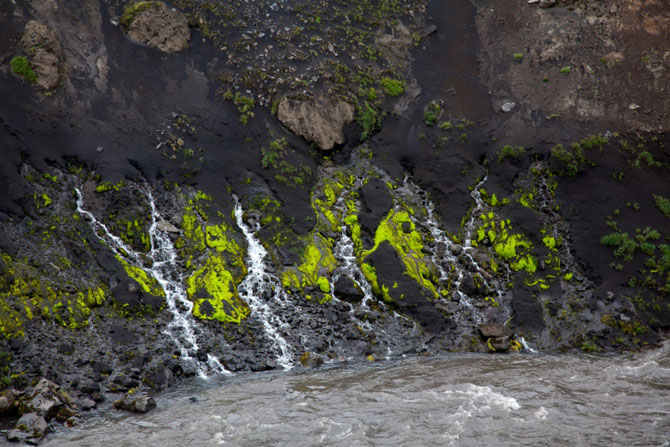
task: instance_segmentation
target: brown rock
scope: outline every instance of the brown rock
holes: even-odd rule
[[[482,336],[488,338],[511,337],[512,333],[509,329],[499,324],[495,323],[486,323],[478,325],[478,329]]]
[[[45,90],[49,90],[57,87],[60,81],[61,65],[63,58],[63,53],[60,41],[56,33],[48,26],[34,20],[30,20],[25,26],[23,35],[20,44],[23,49],[29,54],[29,64],[37,76],[35,84],[38,88]]]
[[[345,140],[343,132],[344,125],[353,121],[354,117],[354,106],[344,101],[321,97],[317,97],[311,100],[300,100],[283,97],[278,108],[278,117],[281,123],[295,134],[303,137],[307,140],[315,143],[324,151],[330,150],[337,144],[343,144]]]
[[[190,31],[187,20],[184,14],[168,7],[165,3],[158,1],[142,1],[128,5],[125,9],[120,21],[121,26],[130,38],[136,41],[168,53],[180,52],[187,48],[190,37]]]

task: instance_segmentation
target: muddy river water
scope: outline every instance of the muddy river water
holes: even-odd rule
[[[145,415],[130,415],[121,412],[90,418],[77,428],[52,434],[43,445],[56,446],[360,446],[670,446],[670,345],[664,348],[639,354],[608,356],[577,354],[456,355],[438,358],[416,358],[353,366],[328,367],[316,370],[257,374],[191,383],[157,397],[158,409]]]

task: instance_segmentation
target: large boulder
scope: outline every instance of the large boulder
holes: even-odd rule
[[[308,141],[316,143],[321,150],[327,151],[332,149],[337,144],[343,144],[345,140],[343,129],[345,125],[353,121],[355,109],[353,105],[341,100],[336,100],[324,97],[316,97],[310,100],[293,99],[285,97],[280,100],[278,108],[278,117],[281,123],[295,134],[303,137]]]
[[[121,29],[133,40],[168,53],[180,52],[187,48],[190,37],[190,31],[186,16],[177,10],[169,8],[165,3],[158,1],[141,1],[130,4],[126,7],[120,20]]]
[[[20,45],[25,52],[29,54],[28,61],[30,69],[35,74],[27,77],[33,85],[44,90],[51,90],[59,85],[62,65],[64,59],[62,47],[57,34],[50,28],[46,25],[34,20],[30,20],[26,25],[20,43]]]

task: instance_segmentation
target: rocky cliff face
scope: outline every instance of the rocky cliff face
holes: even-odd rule
[[[540,44],[529,54],[504,54],[499,42],[536,42],[498,26],[490,12],[509,8],[493,0],[475,7],[458,1],[450,12],[424,1],[251,3],[236,9],[217,2],[81,2],[81,8],[68,9],[47,0],[2,5],[0,137],[5,160],[0,168],[0,373],[3,387],[25,388],[46,377],[72,396],[66,408],[90,409],[110,396],[173,385],[181,377],[304,366],[350,358],[372,360],[401,355],[428,355],[454,351],[507,352],[528,343],[536,349],[604,351],[651,348],[667,335],[670,319],[670,201],[668,136],[662,108],[664,78],[644,86],[659,94],[643,120],[619,120],[624,115],[584,114],[585,107],[551,106],[567,93],[561,87],[574,71],[560,73],[562,59]],[[546,9],[524,11],[560,26],[564,16],[596,13],[560,3]],[[577,85],[579,105],[587,99],[588,74],[581,73]],[[558,69],[535,86],[513,80]],[[633,72],[611,78],[625,85],[636,82]],[[583,50],[584,61],[596,50]]]

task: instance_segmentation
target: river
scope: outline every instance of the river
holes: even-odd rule
[[[549,446],[670,446],[670,345],[666,343],[663,349],[636,354],[606,356],[587,354],[522,354],[502,355],[456,354],[438,358],[414,358],[376,363],[325,367],[320,369],[250,374],[206,381],[201,379],[156,396],[157,409],[145,415],[132,415],[122,412],[107,412],[88,418],[78,428],[61,430],[48,438],[44,446],[241,446]]]

